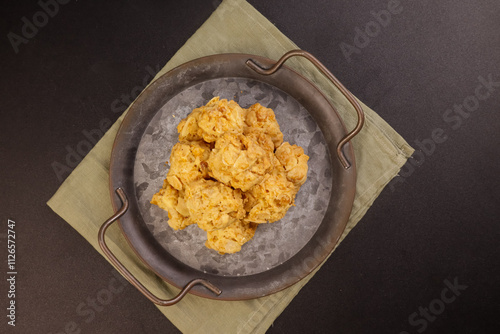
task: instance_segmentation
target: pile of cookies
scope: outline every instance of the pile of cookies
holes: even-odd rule
[[[236,102],[215,97],[204,106],[195,109],[178,124],[179,141],[172,149],[169,162],[170,167],[162,188],[153,197],[151,202],[168,212],[168,224],[175,230],[183,229],[193,224],[207,232],[206,247],[213,249],[222,254],[239,252],[243,244],[252,239],[258,224],[274,222],[284,217],[288,209],[293,205],[296,194],[306,180],[308,168],[307,163],[309,158],[300,147],[283,141],[283,136],[272,109],[264,107],[257,103],[246,109],[240,107]]]

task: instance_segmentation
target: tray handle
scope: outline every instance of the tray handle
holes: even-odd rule
[[[152,302],[161,306],[170,306],[175,304],[181,300],[189,291],[192,288],[196,285],[200,284],[204,286],[216,295],[220,295],[222,291],[207,280],[199,278],[192,280],[185,285],[177,296],[169,300],[161,299],[154,295],[135,278],[115,256],[108,247],[105,240],[105,233],[108,227],[112,225],[119,218],[125,214],[129,207],[129,203],[126,195],[122,188],[117,188],[116,191],[122,203],[121,208],[116,213],[103,223],[99,231],[98,236],[99,245],[106,256],[115,266],[122,275],[135,287]]]
[[[254,60],[250,59],[246,60],[246,65],[248,66],[256,72],[263,75],[270,75],[276,72],[283,64],[287,60],[292,57],[297,56],[303,57],[310,61],[314,66],[336,86],[352,105],[356,111],[358,116],[357,124],[354,129],[345,136],[337,145],[337,155],[344,168],[347,169],[351,167],[351,163],[347,159],[343,151],[344,145],[360,132],[364,124],[364,113],[361,106],[356,99],[328,69],[316,58],[309,52],[302,50],[291,50],[283,55],[274,65],[269,68],[264,68],[257,64]]]

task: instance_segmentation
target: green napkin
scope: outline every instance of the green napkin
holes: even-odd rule
[[[287,51],[299,48],[256,10],[244,0],[225,0],[210,17],[174,56],[158,74],[156,78],[176,66],[196,58],[212,54],[236,52],[254,54],[277,59]],[[97,232],[102,223],[113,214],[108,185],[110,155],[114,139],[124,115],[122,115],[65,181],[48,203],[50,207],[73,227],[102,254],[97,242]],[[159,307],[160,311],[184,333],[264,333],[278,316],[313,275],[276,294],[248,301],[216,301],[188,295],[180,303],[170,307]],[[366,125],[353,141],[358,172],[356,196],[352,212],[346,229],[342,236],[341,241],[363,216],[382,190],[396,174],[414,151],[405,140],[371,109],[362,104],[366,115]],[[139,260],[131,249],[115,223],[107,232],[109,247],[128,269],[153,293],[162,298],[172,298],[179,290],[162,281]],[[338,90],[304,59],[291,59],[287,64],[316,83],[331,100],[350,130],[356,124],[356,113]]]

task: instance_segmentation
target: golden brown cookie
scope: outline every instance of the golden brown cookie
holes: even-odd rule
[[[290,207],[294,205],[294,201],[297,190],[292,182],[287,180],[284,169],[280,162],[275,158],[274,163],[274,167],[271,173],[267,174],[262,182],[254,186],[248,191],[244,193],[245,199],[245,210],[248,211],[244,221],[259,223],[271,223],[283,218]]]
[[[221,182],[232,187],[246,191],[263,180],[264,176],[271,169],[271,160],[273,157],[273,153],[266,150],[261,147],[258,142],[242,134],[226,133],[217,140],[208,160],[209,175]]]
[[[281,131],[278,123],[276,120],[275,115],[272,109],[265,107],[257,103],[247,109],[246,114],[245,122],[247,126],[245,129],[245,134],[256,132],[264,133],[268,135],[274,143],[274,147],[277,148],[283,141],[283,135]]]
[[[200,179],[189,184],[186,190],[184,199],[186,206],[189,211],[191,219],[197,223],[200,228],[206,231],[210,231],[223,228],[243,218],[245,214],[241,192],[216,181]]]
[[[151,204],[154,204],[167,211],[168,211],[168,218],[169,216],[168,224],[175,230],[183,229],[188,226],[194,223],[190,218],[190,214],[187,208],[183,197],[179,191],[174,188],[169,184],[167,180],[164,180],[163,186],[158,193],[154,195],[151,201]]]
[[[244,125],[246,111],[239,106],[236,102],[224,99],[220,101],[219,97],[215,97],[204,106],[194,109],[192,113],[185,119],[181,121],[177,128],[179,133],[179,140],[203,140],[208,143],[214,142],[219,137],[228,132],[242,133]]]
[[[191,182],[208,177],[207,161],[210,155],[210,149],[209,145],[202,141],[193,141],[189,142],[180,142],[173,146],[170,158],[170,168],[167,177],[168,182],[177,190],[183,190]]]
[[[278,159],[284,167],[287,179],[293,183],[297,189],[306,181],[308,169],[307,161],[310,160],[308,156],[304,154],[304,151],[302,147],[295,145],[291,145],[287,142],[284,142],[277,148],[275,154]]]
[[[221,254],[240,252],[242,245],[251,240],[256,232],[257,224],[238,221],[225,228],[208,232],[207,233],[207,240],[205,244],[208,248],[216,250]]]

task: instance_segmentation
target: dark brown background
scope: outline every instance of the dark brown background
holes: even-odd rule
[[[417,153],[417,168],[403,170],[404,181],[386,188],[370,210],[314,278],[305,287],[270,328],[269,333],[416,333],[423,325],[411,326],[408,317],[439,298],[447,280],[468,286],[435,320],[428,321],[425,333],[499,333],[500,288],[500,254],[499,125],[500,87],[455,129],[442,118],[446,111],[473,94],[481,75],[500,82],[500,3],[496,0],[470,2],[449,0],[401,1],[401,12],[348,61],[340,49],[340,42],[353,44],[357,26],[362,29],[374,18],[370,12],[386,9],[389,1],[338,0],[292,1],[249,0],[257,9],[302,48],[313,53],[357,96],[377,112],[417,149],[416,140],[428,139],[436,128],[442,128],[448,140],[437,145],[433,154]],[[36,1],[4,1],[0,8],[1,184],[1,221],[0,234],[1,278],[6,276],[6,219],[16,220],[17,244],[17,325],[15,330],[6,324],[7,286],[5,279],[0,285],[0,332],[37,333],[60,333],[73,320],[83,333],[174,333],[178,331],[153,305],[129,285],[87,323],[90,315],[80,316],[75,309],[89,298],[93,298],[113,280],[112,268],[80,235],[46,206],[46,202],[61,184],[51,165],[55,161],[65,164],[66,146],[74,149],[85,138],[81,131],[96,129],[104,118],[114,121],[119,115],[113,102],[149,81],[147,66],[162,67],[217,7],[218,1],[103,1],[81,0],[61,5],[57,14],[15,53],[7,38],[9,32],[21,34],[23,16],[31,19],[40,8]]]

